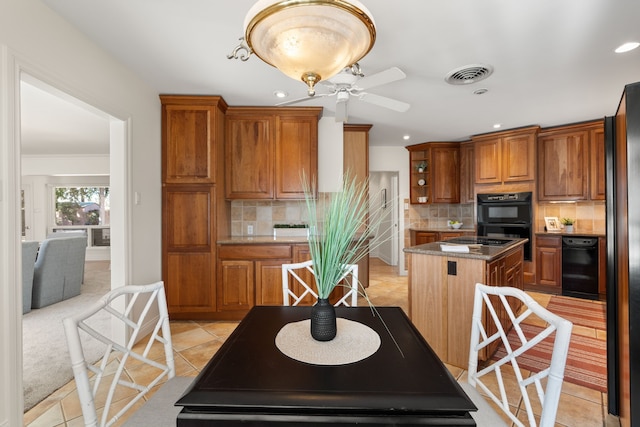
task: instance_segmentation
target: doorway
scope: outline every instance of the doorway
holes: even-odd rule
[[[370,172],[369,177],[370,195],[384,195],[379,198],[381,202],[386,204],[385,210],[388,209],[389,213],[383,223],[381,224],[380,229],[390,234],[383,244],[372,250],[370,256],[378,258],[387,264],[396,267],[398,266],[399,250],[399,203],[398,199],[399,189],[399,173],[397,172]]]
[[[109,271],[104,283],[110,289],[116,287],[115,283],[127,283],[123,278],[126,253],[124,233],[126,165],[127,123],[61,90],[28,72],[21,71],[19,78],[19,109],[16,113],[20,127],[16,150],[21,161],[16,184],[22,200],[22,240],[44,240],[55,223],[54,219],[55,203],[53,199],[53,188],[58,185],[106,185],[110,187],[116,209],[111,209],[111,235],[118,234],[118,239],[112,239],[112,246],[106,252],[112,264],[118,267]],[[61,325],[51,333],[53,339],[66,343]],[[34,399],[25,400],[25,410],[42,399],[43,391]],[[20,347],[23,363],[27,361],[25,342]],[[42,352],[45,369],[50,356]],[[23,377],[23,389],[29,389],[27,378]],[[52,392],[63,384],[51,384]],[[29,363],[39,365],[31,357]],[[124,332],[113,331],[123,336]]]

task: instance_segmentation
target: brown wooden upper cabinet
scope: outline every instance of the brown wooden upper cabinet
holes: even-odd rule
[[[531,126],[507,131],[473,136],[475,155],[475,184],[497,184],[510,182],[531,181],[535,179],[535,143],[539,126]]]
[[[437,203],[460,203],[460,144],[447,142],[430,142],[405,147],[410,151],[410,200],[412,204]]]
[[[545,129],[538,135],[538,199],[547,201],[562,200],[603,200],[605,191],[604,178],[604,132],[602,119],[594,122],[582,123]]]
[[[464,142],[460,144],[460,203],[471,203],[475,202],[475,192],[474,188],[475,180],[475,164],[474,155],[475,151],[473,142]]]
[[[169,184],[204,184],[215,183],[216,177],[216,151],[214,147],[216,135],[220,135],[223,129],[217,129],[224,124],[218,118],[223,116],[227,106],[223,98],[212,96],[191,96],[161,95],[163,132],[162,133],[162,182]]]
[[[322,107],[301,107],[291,108],[269,107],[230,107],[227,112],[225,156],[225,195],[229,199],[304,199],[304,194],[301,177],[303,173],[310,179],[317,180],[318,162],[318,121],[322,111]]]

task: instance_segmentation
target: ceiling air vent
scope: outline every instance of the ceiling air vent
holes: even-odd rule
[[[463,85],[475,83],[485,79],[491,75],[493,71],[493,67],[486,65],[479,65],[475,64],[473,65],[469,65],[455,69],[448,73],[444,80],[453,85]]]

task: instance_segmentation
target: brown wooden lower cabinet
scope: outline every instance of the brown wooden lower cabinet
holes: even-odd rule
[[[218,266],[216,294],[217,310],[210,317],[216,319],[242,319],[247,312],[255,305],[283,305],[282,276],[282,264],[302,262],[311,259],[308,243],[299,244],[221,244],[217,245],[218,261]],[[368,286],[368,272],[369,262],[367,257],[359,262],[359,280],[364,287]],[[344,293],[344,289],[337,286],[329,299],[336,302]],[[308,283],[313,283],[313,278],[310,273],[302,272],[301,277]],[[315,303],[315,298],[309,296],[301,303],[308,305]],[[295,283],[291,284],[293,291],[299,294],[301,286]]]
[[[562,240],[561,236],[536,236],[536,282],[541,285],[557,286],[559,292],[562,284]]]
[[[254,304],[254,282],[255,266],[253,261],[239,260],[221,260],[219,265],[220,275],[218,282],[218,290],[217,307],[218,311],[245,311],[250,309]]]
[[[252,244],[233,245],[218,245],[217,311],[220,318],[241,319],[255,305],[281,305],[283,300],[282,291],[281,264],[292,262],[292,245]]]

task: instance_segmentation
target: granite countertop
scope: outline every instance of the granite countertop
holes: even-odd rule
[[[412,228],[409,230],[413,231],[436,232],[461,232],[474,233],[474,235],[476,231],[475,228],[467,227],[462,227],[458,229],[454,229],[449,227],[440,227],[442,228],[434,227],[430,227],[428,228]]]
[[[508,239],[513,243],[503,246],[488,246],[482,245],[480,248],[474,249],[467,253],[455,252],[446,252],[441,249],[441,244],[447,244],[444,241],[431,243],[405,248],[403,252],[412,254],[442,256],[463,258],[482,259],[488,261],[498,258],[507,252],[518,246],[523,246],[529,239]]]
[[[217,240],[217,244],[223,245],[232,244],[276,244],[280,243],[285,244],[304,243],[308,242],[307,236],[283,236],[275,237],[272,235],[253,235],[251,236],[230,236],[222,237]]]
[[[575,230],[575,228],[573,232],[565,232],[564,230],[556,232],[550,232],[542,230],[535,231],[535,236],[573,236],[602,237],[606,237],[606,232],[587,231]]]

